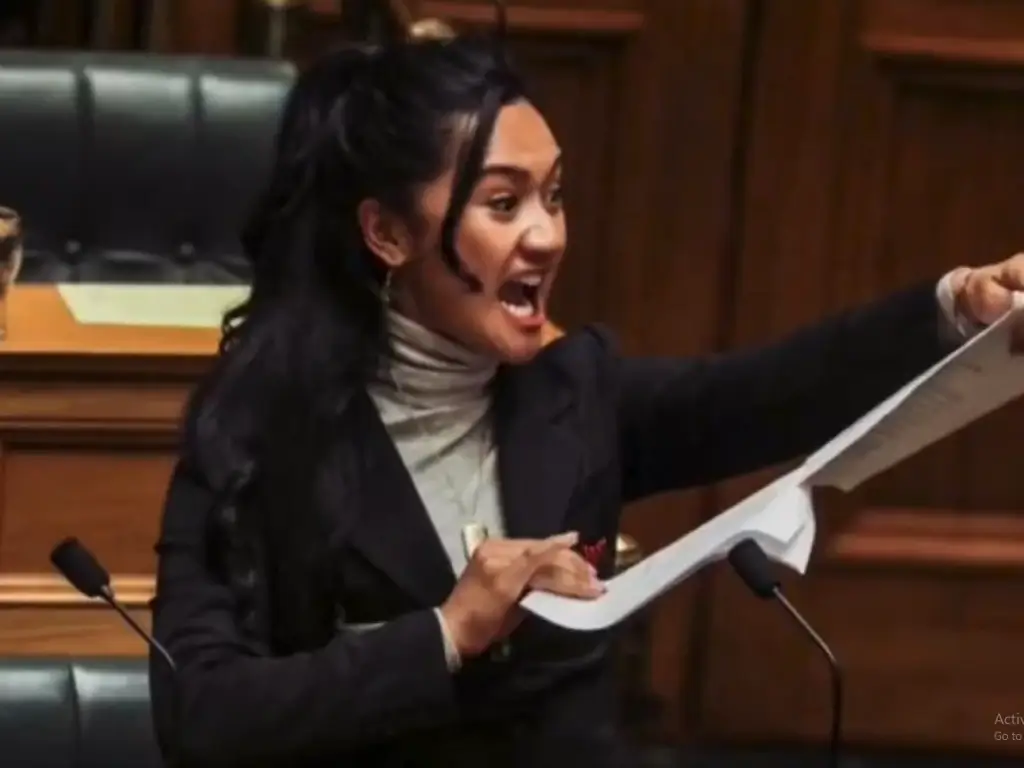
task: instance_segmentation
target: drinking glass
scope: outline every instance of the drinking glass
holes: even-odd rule
[[[0,341],[7,337],[8,310],[11,292],[21,267],[23,255],[23,234],[21,218],[17,211],[10,208],[0,206]]]

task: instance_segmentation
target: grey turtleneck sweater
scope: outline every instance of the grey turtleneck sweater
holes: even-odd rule
[[[451,562],[455,574],[460,575],[467,563],[462,537],[463,527],[473,522],[485,526],[490,536],[501,537],[504,531],[497,474],[497,450],[492,438],[489,388],[497,368],[496,363],[455,343],[392,311],[388,315],[389,354],[378,378],[368,390],[407,469]],[[458,666],[442,619],[450,665]]]

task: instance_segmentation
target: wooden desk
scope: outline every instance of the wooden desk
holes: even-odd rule
[[[111,568],[117,594],[148,624],[146,602],[152,593],[153,551],[161,505],[174,455],[178,422],[187,393],[216,350],[218,333],[204,330],[78,325],[53,286],[19,286],[13,291],[8,316],[8,338],[0,343],[0,654],[140,654],[146,651],[108,608],[85,601],[54,572],[47,559],[52,546],[65,535],[78,535]]]

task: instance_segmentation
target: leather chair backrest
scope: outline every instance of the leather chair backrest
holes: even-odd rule
[[[146,659],[116,659],[86,660],[9,658],[0,661],[0,764],[20,768],[159,768],[162,764],[153,730],[149,701],[148,667]]]
[[[22,281],[222,283],[244,282],[248,276],[237,239],[241,225],[269,169],[273,141],[284,99],[294,77],[292,65],[276,61],[117,53],[0,50],[0,204],[15,208],[23,215],[27,244]]]

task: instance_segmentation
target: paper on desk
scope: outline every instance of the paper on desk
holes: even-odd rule
[[[1016,308],[864,415],[809,457],[797,468],[606,583],[607,592],[596,600],[584,601],[537,591],[527,595],[520,605],[549,622],[574,630],[591,631],[613,626],[642,608],[708,564],[726,557],[732,546],[746,538],[754,538],[772,559],[802,574],[806,570],[816,531],[811,491],[814,486],[835,486],[846,491],[1024,393],[1024,356],[1010,356],[1011,330],[1024,322],[1024,310],[1019,302]]]
[[[187,328],[220,328],[224,313],[244,300],[250,291],[248,286],[92,284],[58,284],[58,291],[77,323],[91,325],[95,324]]]

